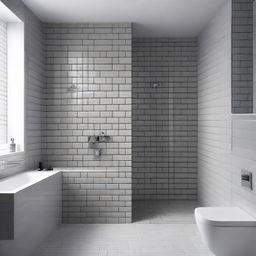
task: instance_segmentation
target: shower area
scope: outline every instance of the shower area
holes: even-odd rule
[[[172,211],[192,210],[197,198],[197,40],[193,38],[172,39],[168,38],[134,38],[132,46],[132,77],[133,81],[132,96],[132,185],[133,211],[133,221],[145,221],[154,219]]]
[[[45,65],[46,69],[46,87],[43,101],[45,105],[42,121],[42,160],[45,165],[63,168],[63,223],[125,223],[152,220],[164,215],[169,217],[169,213],[177,212],[177,217],[183,211],[192,215],[197,196],[197,38],[134,38],[131,24],[113,24],[48,24],[44,26]],[[104,133],[109,139],[100,143],[90,140]]]

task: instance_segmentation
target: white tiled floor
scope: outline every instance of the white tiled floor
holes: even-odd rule
[[[55,231],[33,256],[168,256],[213,256],[202,243],[195,224],[194,224],[192,208],[197,204],[190,202],[172,202],[147,202],[135,203],[137,211],[137,222],[130,224],[71,224],[61,225],[59,229]],[[144,206],[145,219],[143,221],[143,204]],[[158,205],[158,209],[153,207]],[[184,222],[181,220],[184,216]],[[160,224],[152,224],[158,222]],[[168,224],[163,222],[168,221]]]
[[[195,223],[194,214],[194,209],[199,206],[198,202],[194,201],[181,201],[159,200],[150,200],[146,201],[133,201],[133,223],[140,223],[163,224],[173,224],[184,223],[182,224],[188,223],[193,224]]]

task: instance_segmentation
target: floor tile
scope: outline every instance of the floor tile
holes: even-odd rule
[[[198,206],[198,202],[188,201],[141,201],[134,203],[134,223],[130,224],[64,224],[51,234],[45,242],[35,252],[34,256],[213,256],[210,251],[206,248],[202,242],[195,224],[193,210]]]

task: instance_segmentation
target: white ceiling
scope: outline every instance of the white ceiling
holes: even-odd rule
[[[134,37],[151,37],[155,36],[160,37],[196,36],[208,22],[226,0],[23,0],[26,5],[43,21],[48,22],[134,22]]]
[[[7,22],[22,22],[9,8],[1,2],[0,3],[0,16],[2,21]]]

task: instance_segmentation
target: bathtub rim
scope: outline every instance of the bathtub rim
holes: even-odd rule
[[[116,169],[112,168],[110,169],[106,168],[98,169],[100,168],[95,169],[91,169],[87,167],[57,167],[55,168],[54,166],[54,170],[61,172],[123,172],[121,171],[120,171],[120,167],[118,170],[118,168]],[[122,171],[124,172],[126,171]]]
[[[38,183],[45,181],[49,178],[62,172],[58,170],[48,171],[29,170],[28,171],[20,172],[14,175],[13,175],[0,179],[0,194],[15,194],[24,190]],[[17,188],[11,190],[5,189],[1,189],[1,183],[8,182],[12,179],[17,177],[26,173],[46,173],[50,175],[44,176],[40,179],[33,180],[24,184],[25,185],[20,186]]]

